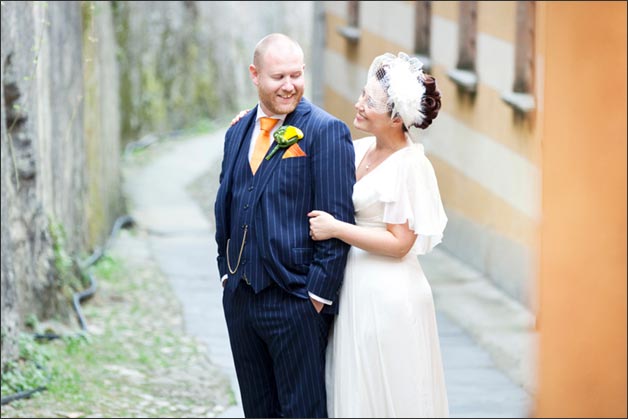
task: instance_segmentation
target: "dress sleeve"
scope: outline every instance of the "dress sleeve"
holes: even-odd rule
[[[421,145],[413,145],[411,150],[404,155],[396,169],[394,187],[388,186],[387,191],[381,195],[384,202],[384,210],[383,221],[388,224],[403,224],[407,221],[410,227],[418,236],[416,241],[410,252],[417,255],[428,253],[442,241],[444,229],[448,220],[443,207],[433,166],[424,154]]]

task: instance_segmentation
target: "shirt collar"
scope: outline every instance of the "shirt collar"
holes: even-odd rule
[[[280,122],[276,124],[276,128],[282,125],[285,120],[287,116],[288,115],[266,115],[262,109],[261,110],[261,105],[258,104],[257,110],[256,121],[257,123],[261,117],[268,117],[281,120],[280,121]]]

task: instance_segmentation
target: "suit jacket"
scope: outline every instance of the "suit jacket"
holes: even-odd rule
[[[325,307],[326,312],[337,313],[338,306],[337,297],[342,282],[349,245],[337,239],[314,241],[309,237],[309,211],[316,209],[325,211],[342,221],[354,223],[354,209],[352,199],[353,187],[355,183],[355,161],[353,145],[348,127],[344,123],[303,98],[293,112],[286,117],[283,125],[293,125],[303,131],[304,137],[297,143],[306,156],[283,158],[287,149],[281,149],[269,160],[264,161],[256,176],[260,176],[252,200],[252,221],[249,227],[256,238],[253,248],[247,249],[251,258],[262,258],[263,273],[283,289],[302,298],[308,298],[308,291],[334,303],[329,307]],[[229,128],[225,136],[223,160],[215,205],[217,258],[220,275],[228,274],[226,258],[226,245],[232,230],[231,222],[237,212],[231,205],[233,170],[238,153],[249,153],[242,145],[253,130],[257,109],[255,108]],[[238,273],[228,278],[239,280],[242,274]],[[231,254],[231,265],[235,264],[235,256]]]

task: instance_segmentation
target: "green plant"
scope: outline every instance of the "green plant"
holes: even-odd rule
[[[49,229],[52,240],[54,256],[54,263],[57,274],[60,281],[61,288],[68,298],[71,298],[71,294],[84,288],[86,284],[79,272],[75,262],[66,249],[66,235],[62,224],[50,217],[49,224]]]
[[[76,354],[80,352],[82,348],[90,342],[89,335],[82,333],[80,334],[67,336],[63,338],[66,345],[65,349],[67,354],[70,355]]]
[[[105,255],[101,257],[97,263],[92,267],[93,271],[92,272],[99,278],[106,279],[114,282],[122,278],[124,269],[120,261],[115,259],[110,256],[105,254]]]
[[[25,326],[32,330],[37,330],[37,329],[39,325],[39,321],[36,314],[32,313],[31,313],[24,319]]]
[[[19,353],[18,359],[7,362],[2,372],[1,385],[2,394],[6,395],[23,391],[37,388],[41,386],[46,386],[50,378],[46,368],[50,358],[50,353],[47,347],[37,343],[31,335],[25,334],[20,334],[18,341]]]

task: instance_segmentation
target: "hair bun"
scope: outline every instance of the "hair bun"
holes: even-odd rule
[[[423,129],[427,128],[438,115],[441,105],[441,94],[437,87],[435,78],[433,76],[424,73],[423,84],[425,87],[425,91],[421,99],[420,112],[423,117],[421,122],[413,125],[419,128]]]

